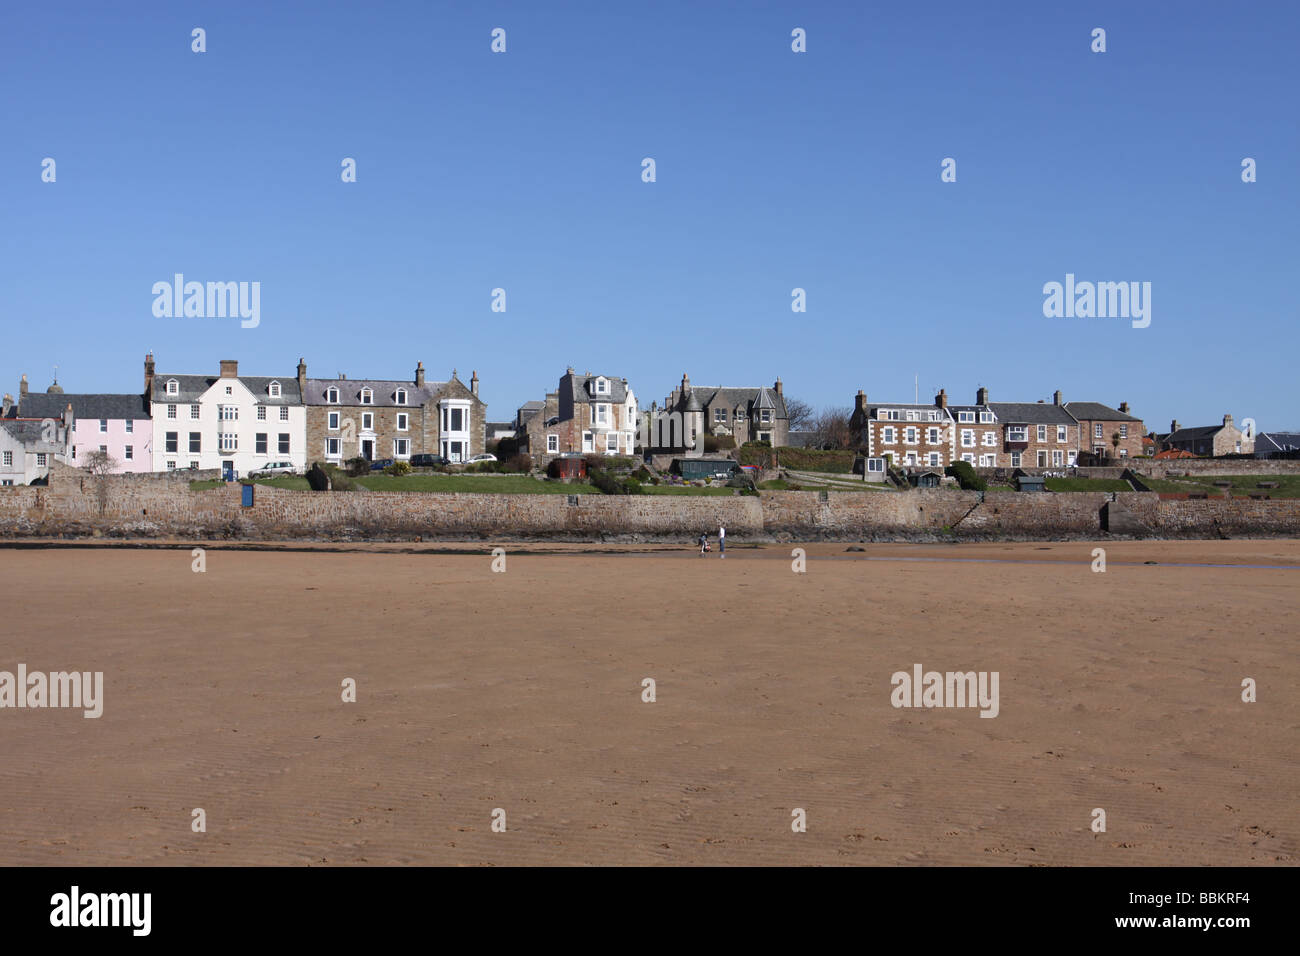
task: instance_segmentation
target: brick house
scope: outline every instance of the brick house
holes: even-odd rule
[[[636,398],[626,379],[603,375],[577,374],[571,366],[560,379],[556,392],[548,394],[541,410],[532,410],[525,424],[528,452],[545,460],[564,453],[595,453],[611,455],[633,455],[636,450],[638,419]]]
[[[29,393],[25,374],[20,381],[19,402],[14,404],[10,395],[4,395],[3,417],[34,419],[60,419],[67,407],[72,407],[73,423],[70,464],[83,466],[90,452],[102,450],[115,461],[113,473],[152,472],[152,426],[148,402],[143,394],[65,393],[56,381],[45,393]]]
[[[849,423],[856,442],[869,458],[888,458],[894,466],[939,468],[948,465],[952,460],[954,436],[954,422],[947,407],[947,396],[942,390],[932,405],[897,403],[870,404],[864,391],[859,390],[855,396],[854,409]]]
[[[1002,428],[995,411],[988,401],[988,390],[981,386],[976,392],[976,403],[971,405],[950,405],[948,410],[953,420],[953,445],[951,455],[953,461],[961,460],[980,468],[992,468],[1007,465],[1008,457],[1003,448]],[[945,397],[942,389],[939,397]]]
[[[486,405],[479,397],[479,378],[474,371],[468,387],[459,380],[454,369],[448,382],[427,382],[423,362],[418,362],[412,380],[349,379],[345,376],[327,379],[307,377],[306,362],[300,358],[296,378],[305,406],[305,442],[310,460],[339,464],[358,456],[371,461],[383,459],[408,460],[415,454],[441,454],[453,462],[462,462],[484,451]]]
[[[1144,452],[1142,440],[1146,433],[1142,420],[1130,415],[1127,402],[1121,402],[1118,409],[1094,402],[1071,402],[1064,405],[1065,409],[1079,424],[1079,452],[1091,453],[1100,457],[1114,457],[1127,458],[1141,456]],[[1119,436],[1118,449],[1114,444],[1113,438],[1115,434]]]
[[[1221,425],[1184,428],[1175,419],[1171,424],[1171,432],[1158,438],[1162,451],[1177,450],[1203,457],[1218,457],[1231,454],[1254,454],[1255,439],[1244,436],[1235,426],[1232,414],[1225,414]]]
[[[1059,390],[1053,403],[988,403],[1002,428],[1002,443],[999,453],[1005,456],[1005,462],[999,461],[999,466],[1033,468],[1058,468],[1076,465],[1079,446],[1079,424],[1064,408]]]
[[[773,386],[750,386],[734,387],[692,386],[688,375],[684,373],[680,385],[666,397],[662,410],[655,409],[650,418],[649,446],[666,451],[682,451],[694,457],[703,454],[703,442],[695,440],[700,434],[733,438],[737,446],[753,441],[766,441],[773,447],[785,447],[789,441],[788,416],[781,379],[777,378]]]

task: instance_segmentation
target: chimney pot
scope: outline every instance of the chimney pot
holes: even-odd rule
[[[976,404],[982,406],[988,404],[988,389],[982,386],[978,388],[976,398]]]
[[[418,361],[415,376],[415,383],[417,387],[423,387],[425,384],[425,370],[422,361]]]
[[[1129,412],[1129,406],[1127,402],[1121,402],[1119,406],[1119,410],[1121,413],[1128,414]]]
[[[25,373],[21,375],[19,392],[20,396],[28,394],[28,381]]]

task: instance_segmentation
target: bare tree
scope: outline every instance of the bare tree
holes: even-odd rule
[[[119,464],[113,457],[103,450],[96,450],[87,455],[84,467],[90,473],[101,516],[105,513],[109,497],[109,491],[110,487],[109,476],[115,472]]]
[[[853,447],[853,436],[850,424],[852,409],[845,407],[824,407],[814,418],[811,423],[816,447],[824,449],[847,449]]]
[[[797,398],[795,399],[787,399],[785,403],[789,430],[794,431],[808,430],[814,427],[815,415],[813,407],[807,402]]]

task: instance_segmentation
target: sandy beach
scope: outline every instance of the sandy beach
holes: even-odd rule
[[[0,549],[7,610],[0,636],[0,671],[103,671],[103,716],[89,720],[77,709],[0,708],[0,864],[566,865],[729,864],[758,865],[1295,865],[1300,834],[1296,614],[1300,607],[1300,541],[1265,540],[961,545],[805,544],[807,573],[792,572],[791,546],[729,544],[725,561],[684,546],[506,545],[506,571],[493,572],[490,542],[453,546],[360,546],[347,551],[206,549],[200,574],[189,549]],[[1000,701],[995,719],[970,708],[894,708],[890,675],[924,670],[999,672]],[[1093,572],[1093,547],[1106,548],[1107,571]],[[1242,679],[1257,682],[1257,702],[1242,702]],[[792,832],[795,808],[806,811],[807,832]],[[207,832],[192,832],[193,809],[204,810]],[[1092,832],[1095,807],[1106,811],[1106,832]],[[356,681],[356,702],[340,699],[346,678]],[[642,701],[644,678],[655,680],[655,702]],[[492,832],[495,809],[505,810],[505,832]]]

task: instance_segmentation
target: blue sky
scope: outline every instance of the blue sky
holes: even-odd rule
[[[215,372],[219,358],[237,358],[244,373],[290,375],[302,355],[312,376],[406,377],[422,359],[432,379],[477,368],[493,420],[553,387],[567,365],[627,377],[644,404],[663,397],[686,370],[696,384],[785,383],[786,393],[820,405],[848,405],[859,387],[874,399],[905,400],[943,388],[965,402],[982,383],[995,401],[1124,400],[1154,429],[1252,416],[1262,428],[1300,428],[1296,377],[1298,223],[1297,4],[1136,3],[271,3],[7,3],[0,14],[0,313],[4,320],[0,389],[13,392],[23,371],[43,390],[56,366],[67,391],[136,391],[146,349],[155,351],[160,371]],[[154,317],[152,285],[180,271],[188,280],[261,282],[261,325],[244,330],[237,319]],[[1042,285],[1070,273],[1080,280],[1151,282],[1152,321],[1044,318]],[[357,183],[340,182],[342,158],[357,159]],[[807,313],[790,312],[792,288],[807,290]],[[191,53],[192,28],[207,30],[207,53]],[[490,52],[492,28],[506,29],[507,53]],[[944,157],[957,159],[957,182],[939,181]],[[1257,160],[1258,182],[1241,182],[1242,158]],[[1092,28],[1106,29],[1107,52],[1090,52]],[[656,159],[657,182],[641,182],[642,157]],[[793,28],[807,30],[807,53],[790,51]],[[41,182],[43,158],[56,159],[57,182]],[[490,311],[495,287],[506,289],[507,312]]]

